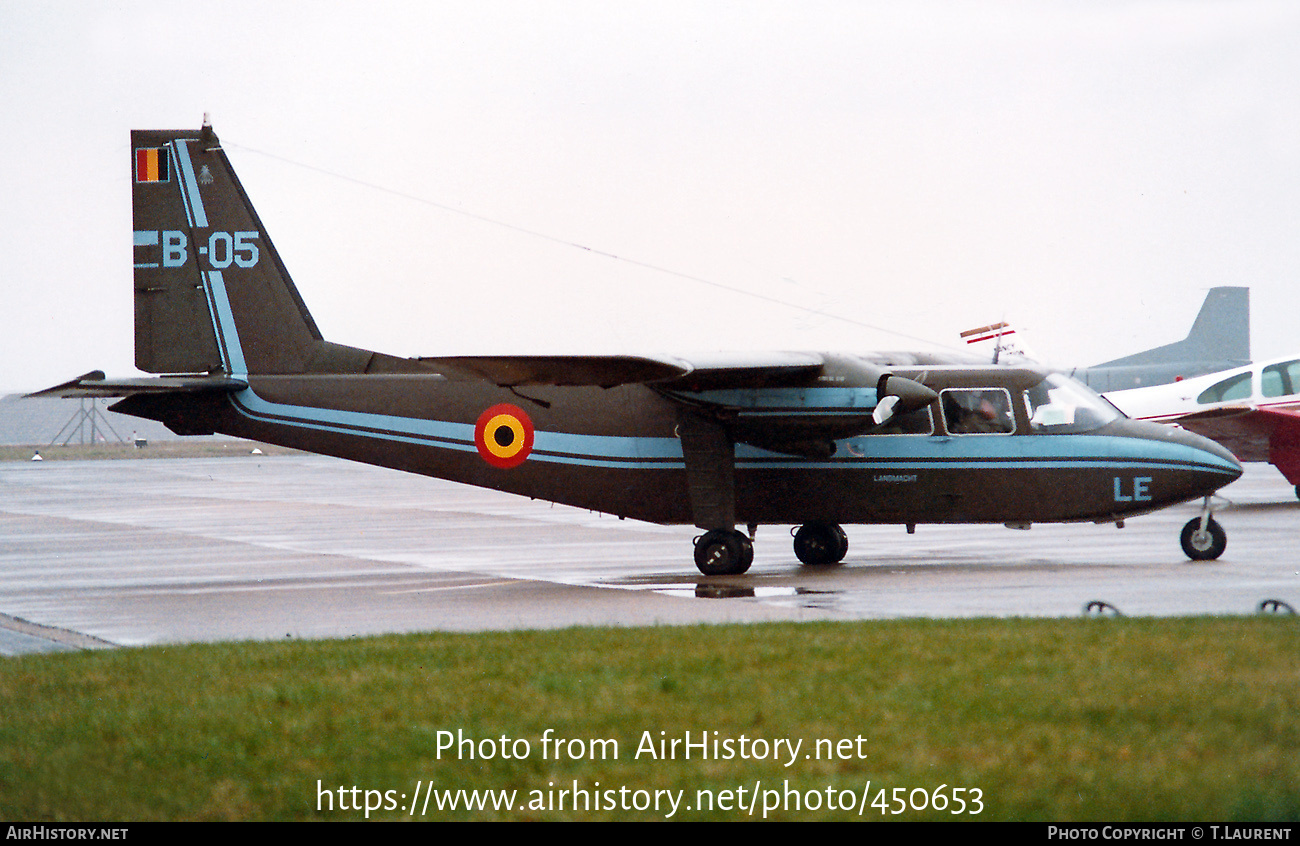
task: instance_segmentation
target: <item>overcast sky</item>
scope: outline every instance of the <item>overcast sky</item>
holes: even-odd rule
[[[1256,359],[1300,352],[1300,3],[1288,2],[645,2],[85,3],[0,1],[0,390],[34,390],[96,368],[132,376],[130,129],[198,127],[206,111],[325,337],[399,355],[779,349],[849,350],[957,347],[959,330],[1009,318],[1051,364],[1086,365],[1184,337],[1208,287],[1249,285]],[[743,295],[740,291],[846,316],[843,322]]]

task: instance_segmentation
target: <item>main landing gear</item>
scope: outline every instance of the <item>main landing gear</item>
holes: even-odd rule
[[[696,538],[694,555],[697,568],[705,575],[738,575],[747,572],[753,561],[754,554],[752,537],[736,530],[713,529]],[[847,551],[848,543],[846,534],[839,525],[814,522],[805,524],[792,531],[795,555],[803,565],[818,567],[836,565],[842,561]]]
[[[737,575],[745,573],[750,567],[753,561],[754,552],[752,540],[743,533],[735,530],[714,529],[696,538],[694,556],[697,567],[703,575]]]
[[[800,562],[809,566],[826,566],[838,564],[843,560],[848,548],[848,539],[842,528],[836,524],[814,522],[805,524],[792,531],[794,551]]]
[[[1182,548],[1190,560],[1213,560],[1219,558],[1225,550],[1227,541],[1226,533],[1220,525],[1212,518],[1211,497],[1207,496],[1204,501],[1201,516],[1190,521],[1183,527],[1180,538]]]

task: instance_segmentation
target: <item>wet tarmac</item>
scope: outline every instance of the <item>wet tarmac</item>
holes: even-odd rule
[[[1291,486],[1269,465],[1250,465],[1242,479],[1220,492],[1234,503],[1217,515],[1229,535],[1227,552],[1216,562],[1188,562],[1178,544],[1179,529],[1200,510],[1192,504],[1129,520],[1121,531],[1110,525],[1037,526],[1026,532],[995,526],[919,526],[913,536],[900,527],[846,527],[851,544],[844,565],[825,569],[801,568],[793,557],[788,525],[759,527],[754,566],[745,576],[701,577],[692,564],[693,528],[655,526],[318,456],[248,456],[204,459],[0,463],[0,654],[175,642],[356,636],[392,632],[914,617],[1079,616],[1095,601],[1094,613],[1160,616],[1258,613],[1262,602],[1300,610],[1300,505]]]

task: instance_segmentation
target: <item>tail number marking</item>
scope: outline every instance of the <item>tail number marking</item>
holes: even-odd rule
[[[1149,485],[1153,481],[1152,477],[1135,477],[1132,481],[1132,491],[1131,495],[1124,493],[1123,488],[1123,480],[1119,477],[1113,477],[1113,484],[1114,502],[1135,502],[1148,501],[1152,499],[1149,489]]]
[[[235,232],[213,231],[209,237],[207,247],[199,247],[199,252],[206,255],[210,266],[216,269],[224,269],[230,266],[232,262],[238,267],[249,268],[257,264],[259,257],[259,251],[254,241],[260,234],[256,231],[243,231]]]
[[[212,231],[208,237],[206,245],[199,246],[197,252],[206,257],[207,263],[212,269],[222,270],[234,265],[241,268],[255,267],[261,257],[256,241],[261,235],[256,231]],[[161,266],[168,268],[183,267],[189,259],[189,238],[183,230],[163,230],[159,232],[136,232],[134,244],[138,247],[147,247],[161,245]],[[151,263],[137,263],[137,267],[157,267]]]
[[[184,232],[178,231],[162,231],[163,250],[162,263],[164,267],[181,267],[188,261],[188,240]]]

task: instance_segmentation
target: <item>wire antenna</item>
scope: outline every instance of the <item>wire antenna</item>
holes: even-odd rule
[[[885,327],[867,323],[836,313],[803,305],[621,255],[503,221],[403,191],[342,174],[327,169],[297,161],[275,154],[231,142],[224,142],[223,147],[232,147],[307,170],[444,211],[599,256],[754,299],[902,338],[948,349],[954,348],[930,340]]]

